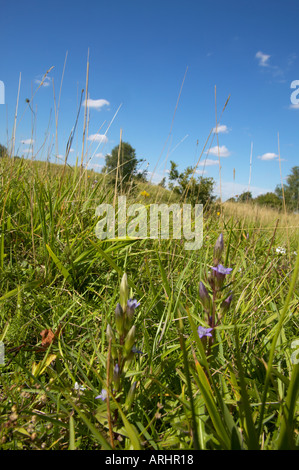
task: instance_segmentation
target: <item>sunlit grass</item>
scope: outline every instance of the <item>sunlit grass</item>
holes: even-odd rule
[[[241,204],[224,204],[223,212],[217,207],[204,211],[204,241],[200,250],[187,253],[182,242],[176,240],[100,241],[95,236],[95,209],[102,202],[114,203],[114,190],[103,176],[73,168],[21,159],[0,159],[0,338],[5,344],[5,365],[0,367],[0,444],[2,449],[185,449],[298,449],[298,427],[296,402],[299,376],[292,345],[298,336],[298,215],[288,215]],[[115,323],[115,309],[120,297],[120,285],[123,273],[127,274],[131,297],[141,302],[134,315],[137,353],[123,377],[123,386],[114,394],[112,383],[109,403],[96,399],[107,384],[107,365],[110,355],[107,326]],[[233,293],[233,301],[216,328],[215,341],[207,352],[197,332],[199,325],[205,327],[207,319],[199,297],[199,281],[207,281],[213,262],[213,249],[221,232],[224,240],[223,265],[232,268],[225,291]],[[162,188],[144,184],[130,189],[129,202],[171,202],[174,196]],[[132,407],[124,406],[131,385],[137,382]],[[53,332],[52,341],[43,348],[41,333],[45,330]]]

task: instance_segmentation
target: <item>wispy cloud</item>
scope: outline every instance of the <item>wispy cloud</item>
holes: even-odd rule
[[[270,61],[271,55],[263,53],[262,51],[258,51],[255,56],[255,57],[258,61],[258,65],[272,74],[273,78],[277,81],[281,83],[285,82],[285,74],[281,67],[277,66],[279,65],[274,65],[270,64]]]
[[[106,143],[108,142],[108,138],[105,135],[101,134],[91,134],[88,138],[88,140],[95,142],[102,143]]]
[[[105,158],[105,155],[104,154],[100,152],[101,153],[96,153],[94,156],[94,157],[99,158]]]
[[[41,86],[46,87],[50,86],[51,82],[51,78],[48,76],[44,77],[46,78],[37,78],[34,80],[36,84],[41,85]]]
[[[206,160],[199,162],[199,166],[210,166],[219,165],[219,162],[217,160],[207,159]]]
[[[21,140],[21,143],[25,145],[31,145],[35,142],[34,139],[28,138],[30,139]]]
[[[295,110],[299,109],[299,104],[291,104],[289,107],[289,109],[297,109]]]
[[[213,147],[208,151],[205,153],[213,155],[215,156],[226,157],[230,156],[230,152],[229,151],[225,145],[221,146],[215,146]]]
[[[258,51],[255,56],[258,60],[259,62],[259,66],[264,67],[270,67],[269,60],[271,56],[263,53],[264,52]]]
[[[287,65],[288,67],[292,67],[295,62],[296,62],[297,58],[297,54],[295,53],[291,53],[287,58]]]
[[[87,107],[97,109],[99,110],[105,106],[109,106],[110,104],[107,100],[103,99],[95,99],[97,100],[91,99],[90,98],[83,102],[83,106],[87,105]]]
[[[217,134],[223,133],[227,133],[231,130],[225,125],[218,125],[217,128]],[[213,132],[216,133],[216,128],[217,127],[213,128]]]

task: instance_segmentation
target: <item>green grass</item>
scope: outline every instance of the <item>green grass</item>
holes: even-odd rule
[[[113,203],[114,190],[102,176],[90,172],[80,173],[80,169],[25,160],[2,158],[0,164],[0,335],[5,347],[5,365],[0,366],[0,449],[149,449],[154,450],[177,449],[298,449],[298,396],[299,366],[295,364],[292,343],[298,336],[298,272],[299,264],[298,229],[288,232],[275,226],[275,222],[257,226],[255,217],[246,219],[227,210],[218,216],[214,207],[204,212],[204,240],[201,250],[187,252],[177,240],[98,240],[95,236],[95,209],[102,202]],[[115,332],[115,308],[120,299],[120,283],[126,272],[132,297],[140,302],[133,320],[136,330],[136,346],[144,354],[135,354],[131,363],[123,371],[119,391],[114,391],[112,381],[107,400],[95,399],[107,385],[113,374],[106,361],[113,363],[112,347],[123,355],[123,340],[119,337],[110,347],[106,332],[109,323]],[[206,315],[201,304],[198,291],[199,281],[206,281],[213,262],[213,249],[220,232],[224,238],[223,264],[233,268],[220,297],[233,292],[232,304],[217,326],[215,340],[208,352],[197,333],[198,325],[206,326]],[[175,196],[149,184],[130,190],[130,202],[171,202]],[[46,329],[56,332],[61,327],[60,332],[48,348],[41,349],[41,332]],[[128,403],[129,389],[136,382],[132,404]],[[284,245],[287,254],[276,253],[276,247]],[[139,194],[145,189],[149,194],[148,198]],[[76,381],[84,390],[75,388]],[[216,308],[220,312],[220,298]]]

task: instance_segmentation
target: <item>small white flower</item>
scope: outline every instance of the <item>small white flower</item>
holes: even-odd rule
[[[284,254],[282,255],[286,254],[286,250],[282,247],[278,247],[277,246],[276,251],[278,254]]]
[[[75,382],[74,387],[75,390],[77,390],[83,391],[87,388],[83,386],[78,384],[79,383]]]

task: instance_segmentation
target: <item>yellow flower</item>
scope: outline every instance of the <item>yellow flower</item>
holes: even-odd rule
[[[146,191],[145,190],[140,193],[140,194],[145,197],[149,197],[151,195]]]

